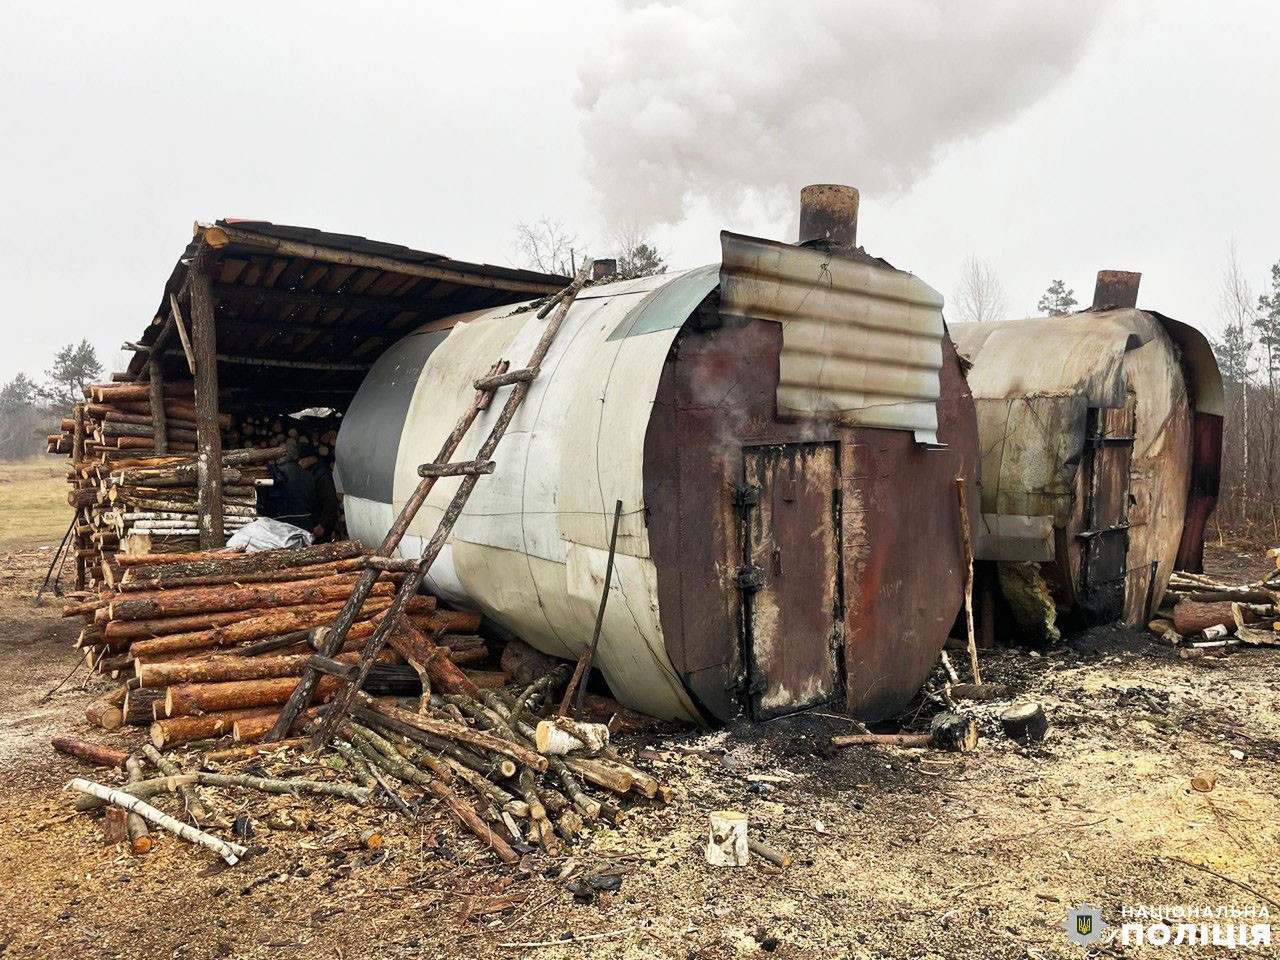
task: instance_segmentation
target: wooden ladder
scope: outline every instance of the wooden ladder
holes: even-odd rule
[[[571,283],[542,307],[536,317],[540,320],[556,310],[523,369],[507,370],[505,360],[494,366],[488,375],[475,381],[476,399],[460,417],[435,460],[419,467],[420,481],[395,520],[375,554],[366,557],[364,566],[351,594],[308,664],[299,682],[266,739],[275,741],[286,737],[302,711],[311,704],[322,674],[336,675],[343,681],[329,704],[312,742],[315,749],[327,744],[360,689],[396,623],[418,591],[447,540],[479,478],[493,472],[496,465],[491,458],[522,403],[574,301],[591,272],[592,261],[587,258]],[[352,667],[334,661],[382,572],[401,572],[405,574],[390,604],[364,648],[358,666]],[[419,559],[401,559],[391,556],[440,477],[462,477],[462,481]],[[488,407],[499,387],[515,386],[474,460],[455,462],[451,460],[474,421]]]

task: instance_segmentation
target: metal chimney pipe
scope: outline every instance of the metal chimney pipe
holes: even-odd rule
[[[1096,311],[1127,308],[1136,308],[1141,273],[1112,270],[1100,270],[1097,275],[1095,290],[1091,310]]]
[[[596,282],[612,276],[617,273],[617,263],[616,259],[608,258],[600,258],[593,261],[592,278]]]
[[[856,188],[837,184],[812,184],[802,188],[799,233],[799,245],[813,245],[850,251],[856,248],[857,223],[859,206],[859,193]]]

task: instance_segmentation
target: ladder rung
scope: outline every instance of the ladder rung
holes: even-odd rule
[[[444,477],[493,474],[496,464],[491,460],[478,460],[452,463],[432,463],[424,464],[419,467],[418,472],[421,477]]]
[[[474,388],[478,391],[487,391],[494,390],[500,387],[521,382],[528,382],[534,380],[539,374],[540,370],[538,366],[508,371],[503,373],[489,375],[474,381]]]
[[[417,569],[419,561],[415,559],[394,557],[375,556],[364,556],[364,564],[366,568],[387,572],[412,572]]]
[[[346,679],[351,678],[358,669],[353,665],[349,665],[325,656],[315,654],[310,657],[307,664],[310,668],[329,675]]]

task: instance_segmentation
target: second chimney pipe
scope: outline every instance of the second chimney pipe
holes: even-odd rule
[[[859,193],[856,188],[837,184],[814,184],[802,187],[799,233],[798,242],[802,245],[818,245],[837,249],[852,250],[856,248],[857,223],[859,206]]]
[[[1141,273],[1112,270],[1100,270],[1097,275],[1094,297],[1090,310],[1099,311],[1113,309],[1136,308]]]

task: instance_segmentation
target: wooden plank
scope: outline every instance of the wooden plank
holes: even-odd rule
[[[196,361],[191,341],[187,333],[180,309],[179,303],[176,296],[171,293],[170,297],[171,319],[178,332],[184,354],[190,371],[194,378],[196,372]]]
[[[536,294],[556,293],[564,285],[562,279],[540,282],[490,277],[431,264],[415,263],[347,250],[324,247],[268,236],[228,226],[210,226],[204,228],[204,241],[214,247],[220,248],[232,243],[274,250],[279,255],[359,267],[368,267],[396,274],[457,283],[466,287],[479,287]]]

